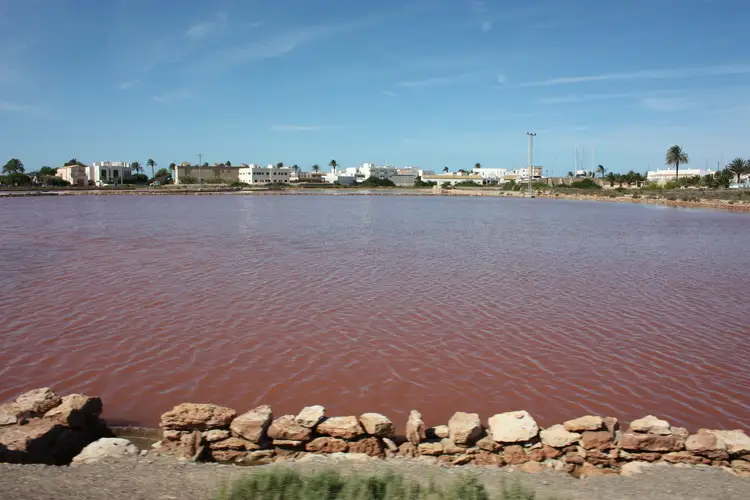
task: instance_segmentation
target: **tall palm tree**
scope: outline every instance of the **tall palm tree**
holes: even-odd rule
[[[672,145],[667,151],[665,158],[665,165],[674,165],[676,169],[676,180],[679,176],[679,164],[688,164],[689,162],[688,154],[683,150],[681,146],[677,145]]]
[[[20,160],[16,158],[12,158],[4,165],[2,169],[2,173],[7,174],[19,174],[24,173],[25,169],[23,164]]]
[[[481,169],[481,164],[478,162],[477,162],[474,167],[476,169]]]
[[[131,163],[131,170],[138,174],[142,172],[143,172],[143,168],[138,161],[135,161]]]
[[[320,169],[319,165],[316,164],[311,167],[312,171],[316,173],[320,171]]]
[[[152,171],[152,179],[154,176],[154,169],[157,164],[153,159],[148,159],[147,164],[151,169]]]
[[[603,165],[600,164],[597,168],[597,173],[601,176],[603,179],[606,172],[605,166],[604,168]]]
[[[335,170],[338,164],[335,159],[329,162],[329,166],[334,170]]]
[[[617,180],[617,175],[612,172],[610,172],[606,174],[606,180],[610,183],[610,187],[614,187],[614,184]]]
[[[174,174],[176,167],[176,163],[172,162],[173,163],[170,163],[168,167],[170,172],[171,177],[174,178]]]
[[[445,173],[448,173],[449,172],[449,168],[446,166],[445,165],[442,171]]]
[[[726,167],[728,171],[737,176],[737,183],[740,183],[740,179],[741,175],[750,172],[750,160],[745,160],[738,157],[731,161]]]

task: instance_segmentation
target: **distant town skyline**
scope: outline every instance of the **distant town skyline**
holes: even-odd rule
[[[59,165],[73,157],[87,163],[111,159],[144,162],[151,157],[161,166],[196,160],[201,152],[205,162],[298,164],[305,169],[316,163],[325,169],[333,157],[345,168],[367,162],[417,166],[438,171],[447,165],[452,171],[472,168],[477,161],[486,167],[516,169],[526,166],[527,131],[537,132],[533,161],[551,175],[563,175],[575,169],[577,148],[587,169],[600,163],[613,172],[662,168],[665,150],[674,143],[685,147],[695,168],[722,168],[732,157],[747,157],[750,57],[735,33],[745,33],[750,6],[740,0],[635,1],[617,4],[580,0],[565,2],[534,0],[516,6],[487,0],[384,1],[373,4],[335,0],[322,4],[302,1],[241,3],[235,0],[146,2],[142,0],[87,2],[84,10],[79,0],[0,2],[0,138],[0,158],[21,158],[29,170]]]

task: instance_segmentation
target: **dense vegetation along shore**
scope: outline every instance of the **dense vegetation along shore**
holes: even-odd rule
[[[0,190],[0,197],[69,196],[80,196],[134,195],[143,196],[186,195],[305,195],[309,196],[320,195],[417,196],[484,196],[507,197],[527,197],[527,192],[520,190],[502,190],[497,188],[485,187],[445,189],[438,191],[432,189],[396,188],[338,188],[334,187],[322,188],[238,188],[214,186],[200,188],[195,186],[185,187],[168,187],[157,188],[139,188],[39,189],[12,189]],[[652,204],[679,207],[710,208],[741,212],[750,211],[750,190],[648,189],[613,189],[599,190],[577,189],[553,189],[548,188],[533,190],[534,197],[557,199]]]

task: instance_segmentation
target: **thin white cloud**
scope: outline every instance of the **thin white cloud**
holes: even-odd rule
[[[387,90],[383,91],[383,94],[389,97],[397,97],[398,94],[395,92],[390,90]]]
[[[139,79],[134,79],[132,80],[124,81],[119,83],[117,86],[118,89],[123,90],[127,90],[132,88],[140,83],[142,81]]]
[[[40,106],[36,105],[28,105],[7,101],[0,101],[0,112],[4,112],[15,113],[33,118],[42,119],[48,119],[52,118],[49,112]]]
[[[507,82],[507,78],[505,74],[499,73],[501,74],[498,74],[496,79],[497,83],[501,85],[505,85]]]
[[[201,22],[191,26],[185,33],[186,37],[196,40],[204,38],[212,34],[217,31],[227,23],[227,17],[226,13],[219,13],[214,20]]]
[[[555,104],[578,103],[592,101],[622,99],[636,97],[640,96],[642,94],[626,93],[604,93],[600,94],[575,94],[553,97],[540,98],[535,101],[538,104]]]
[[[694,103],[692,100],[684,98],[654,97],[642,99],[642,106],[653,111],[671,112],[684,110],[693,107]]]
[[[580,76],[563,77],[524,83],[520,85],[531,87],[540,86],[549,86],[594,82],[609,81],[642,80],[675,79],[683,79],[716,76],[742,75],[750,73],[750,65],[738,64],[696,68],[683,68],[641,71]]]
[[[491,31],[493,27],[493,23],[490,21],[486,21],[482,23],[481,27],[481,31],[483,32],[487,32]]]
[[[169,92],[151,97],[153,101],[162,104],[186,100],[191,97],[190,91],[186,90],[176,90],[178,91]]]
[[[282,132],[306,132],[327,130],[340,128],[340,126],[334,125],[275,125],[271,127],[271,131]]]
[[[404,88],[415,88],[424,87],[445,86],[464,82],[476,76],[476,73],[463,73],[461,74],[429,78],[420,80],[401,81],[396,83],[396,86]]]

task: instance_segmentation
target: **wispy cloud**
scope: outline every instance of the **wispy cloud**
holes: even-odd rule
[[[424,87],[445,86],[461,83],[477,76],[477,73],[463,73],[455,75],[435,77],[419,80],[415,80],[401,81],[396,83],[396,86],[404,88],[415,88]]]
[[[686,98],[664,97],[652,97],[641,100],[643,107],[655,111],[671,112],[684,110],[693,107],[694,103],[692,100]]]
[[[493,23],[490,21],[486,21],[482,23],[481,27],[481,31],[483,32],[487,32],[491,31],[493,27]]]
[[[132,80],[124,81],[119,83],[117,86],[118,89],[123,90],[127,90],[132,88],[140,83],[142,81],[139,79],[134,79]]]
[[[0,100],[0,112],[7,112],[19,114],[33,118],[42,119],[47,119],[51,118],[50,113],[42,107],[37,105],[28,105],[5,101]]]
[[[190,91],[186,90],[177,90],[175,91],[167,92],[159,95],[153,96],[152,99],[155,102],[162,104],[170,103],[179,101],[183,101],[189,99],[192,95]]]
[[[390,90],[387,90],[383,91],[383,94],[389,97],[397,97],[398,94],[395,92]]]
[[[505,85],[507,82],[507,78],[505,74],[499,73],[496,78],[496,82],[501,85]]]
[[[337,125],[275,125],[271,127],[271,131],[282,132],[309,132],[327,130],[342,128]]]
[[[523,83],[522,86],[549,86],[594,82],[609,81],[639,80],[682,79],[716,76],[740,75],[750,73],[750,65],[737,64],[695,68],[684,68],[653,70],[647,70],[628,72],[554,78],[550,79]]]
[[[188,28],[185,34],[188,38],[196,40],[204,38],[219,30],[223,26],[227,24],[227,17],[226,13],[219,13],[214,20],[197,23]]]
[[[578,103],[592,101],[622,99],[641,96],[643,94],[625,93],[602,93],[600,94],[575,94],[553,97],[540,98],[535,101],[538,104],[555,104]]]

